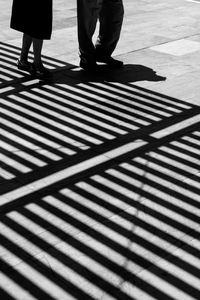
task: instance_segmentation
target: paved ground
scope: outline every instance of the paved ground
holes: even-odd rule
[[[93,299],[181,300],[200,299],[200,184],[200,9],[200,1],[168,0],[124,0],[126,14],[120,42],[114,54],[125,62],[124,69],[116,72],[110,71],[103,66],[99,75],[89,76],[78,68],[75,1],[56,0],[54,4],[54,32],[51,40],[44,43],[44,61],[54,74],[54,82],[49,84],[36,80],[17,70],[15,64],[20,52],[21,35],[9,28],[11,0],[0,0],[0,79],[1,147],[0,178],[1,184],[0,217],[0,299],[22,300],[37,299],[63,300],[74,299],[86,300]]]

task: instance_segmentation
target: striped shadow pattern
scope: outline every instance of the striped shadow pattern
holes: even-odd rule
[[[200,296],[199,231],[199,196],[200,192],[199,181],[200,171],[199,164],[200,160],[198,123],[194,123],[187,134],[181,134],[175,138],[173,134],[159,139],[148,143],[139,141],[124,148],[120,148],[118,152],[111,151],[85,165],[77,165],[79,175],[73,173],[73,168],[54,174],[57,182],[53,193],[45,188],[45,177],[42,186],[35,185],[35,190],[20,196],[18,200],[25,204],[12,207],[5,202],[0,224],[1,232],[1,279],[7,284],[1,287],[13,298],[12,290],[25,299],[39,299],[43,297],[50,299],[196,299]],[[12,192],[6,198],[13,197],[12,201],[17,200],[17,193]],[[86,171],[89,165],[90,171]]]
[[[184,119],[188,114],[192,116],[196,114],[195,106],[171,99],[161,95],[152,95],[145,92],[136,87],[123,84],[101,82],[103,83],[94,83],[67,84],[63,85],[56,84],[52,85],[35,83],[29,86],[20,86],[15,92],[9,91],[2,93],[1,100],[1,133],[2,137],[1,146],[1,169],[0,174],[1,180],[14,180],[17,178],[23,181],[23,176],[28,175],[42,168],[47,169],[52,163],[52,167],[58,162],[80,154],[87,151],[101,151],[111,144],[115,141],[114,145],[123,145],[124,141],[134,140],[135,136],[141,137],[144,133],[152,131],[154,127],[165,128],[171,122],[176,122],[176,118]]]
[[[48,84],[29,81],[13,84],[14,91],[5,89],[1,94],[1,149],[0,246],[0,295],[5,299],[56,299],[60,300],[77,299],[117,299],[138,300],[167,299],[188,300],[200,298],[199,204],[200,200],[200,109],[196,106],[128,83],[100,81],[79,82],[69,77],[65,84]]]
[[[0,42],[0,93],[4,92],[9,91],[15,92],[15,84],[18,83],[18,84],[27,82],[31,80],[32,78],[29,74],[23,71],[17,69],[17,61],[20,55],[20,50],[18,47],[2,42]],[[43,60],[46,67],[51,70],[54,71],[69,68],[73,66],[57,59],[50,58],[47,56],[43,56]],[[34,53],[30,52],[30,62],[32,62],[33,58],[33,54]]]

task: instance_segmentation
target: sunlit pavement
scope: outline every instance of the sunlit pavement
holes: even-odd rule
[[[9,28],[11,0],[0,0],[0,91],[1,136],[0,177],[1,184],[0,197],[0,299],[22,300],[37,299],[64,300],[73,299],[88,300],[92,299],[105,300],[115,299],[132,300],[172,299],[183,300],[200,299],[200,134],[200,1],[168,0],[124,0],[125,18],[121,39],[114,55],[125,62],[123,70],[113,71],[101,65],[99,74],[89,75],[79,69],[78,64],[76,24],[76,2],[71,0],[54,2],[54,29],[52,39],[44,43],[44,61],[46,66],[52,70],[53,78],[52,82],[42,82],[16,69],[16,61],[19,55],[22,35]]]

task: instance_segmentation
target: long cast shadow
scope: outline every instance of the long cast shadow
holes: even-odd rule
[[[53,83],[58,83],[63,84],[67,83],[67,79],[70,77],[76,79],[76,85],[78,81],[83,82],[105,82],[130,83],[142,81],[165,81],[166,77],[158,75],[153,69],[142,65],[132,64],[126,64],[120,69],[112,69],[105,65],[100,65],[98,68],[98,72],[91,73],[78,68],[74,68],[65,71],[61,74],[57,73],[55,74],[53,79]]]
[[[1,189],[0,227],[1,235],[1,261],[0,266],[4,281],[10,283],[1,287],[3,296],[7,299],[16,299],[9,287],[14,288],[27,299],[34,297],[38,299],[110,299],[136,299],[140,298],[173,299],[175,291],[178,299],[199,298],[199,262],[200,252],[198,247],[199,233],[199,168],[200,148],[199,107],[133,84],[131,83],[142,80],[156,81],[166,79],[159,76],[151,69],[141,66],[128,65],[121,71],[112,72],[102,66],[101,74],[96,77],[87,75],[78,69],[64,69],[55,73],[53,83],[31,82],[29,77],[12,82],[12,90],[3,90],[1,97],[2,134]],[[8,49],[4,59],[18,50],[4,44],[4,49]],[[3,83],[3,88],[11,83]]]

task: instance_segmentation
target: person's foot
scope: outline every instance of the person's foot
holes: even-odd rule
[[[87,60],[86,58],[82,57],[81,56],[80,63],[80,67],[86,71],[91,72],[96,72],[98,67],[95,60]]]
[[[110,57],[97,56],[96,59],[97,62],[103,63],[107,64],[110,68],[122,68],[123,66],[123,62],[119,60],[112,58],[114,57],[108,56]]]
[[[17,61],[17,68],[20,70],[25,71],[32,74],[33,72],[34,74],[34,68],[33,64],[28,62],[29,61],[23,61],[19,59]]]
[[[35,77],[41,80],[47,80],[51,78],[52,78],[52,74],[51,71],[46,68],[42,65],[38,66],[34,65],[34,77]]]

